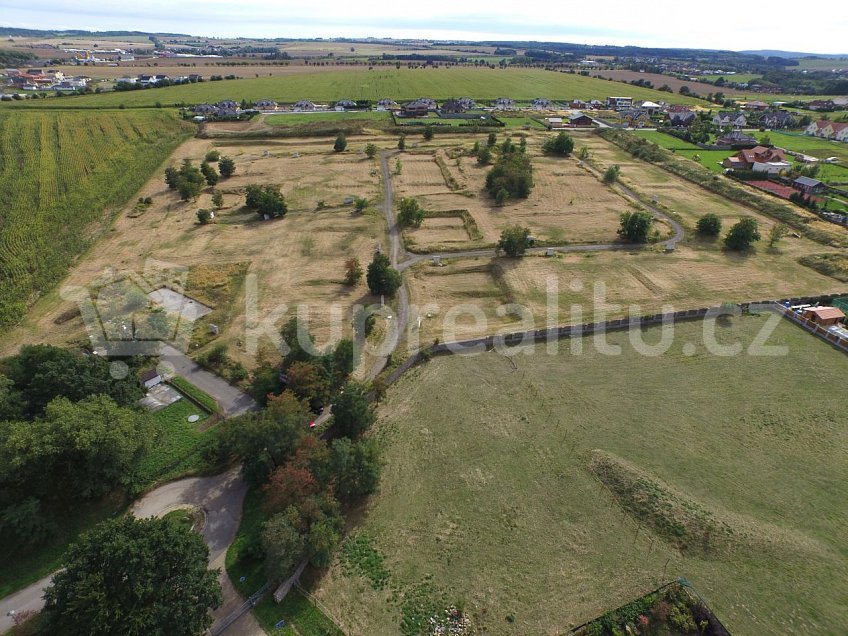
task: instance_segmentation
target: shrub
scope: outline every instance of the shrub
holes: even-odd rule
[[[624,212],[620,218],[620,228],[618,232],[623,238],[631,242],[638,242],[642,243],[647,241],[649,231],[653,220],[653,216],[649,212],[643,211]]]
[[[347,143],[346,136],[342,133],[338,133],[333,148],[335,152],[342,152],[347,148]]]
[[[486,176],[486,187],[491,195],[498,197],[503,189],[510,198],[527,198],[533,186],[532,164],[527,154],[509,151],[501,154],[494,166]]]
[[[725,238],[725,245],[732,250],[741,251],[748,249],[755,242],[761,239],[758,227],[758,223],[754,218],[745,216],[731,228]]]
[[[616,182],[620,175],[620,166],[616,165],[608,167],[603,176],[603,183],[610,185]]]
[[[696,228],[698,233],[705,236],[717,236],[721,233],[722,224],[721,220],[715,213],[707,213],[698,219]]]
[[[206,153],[205,157],[205,161],[210,162],[218,162],[220,158],[220,153],[216,150],[211,150]]]
[[[524,254],[528,245],[530,233],[529,228],[524,227],[517,225],[505,228],[502,232],[497,246],[498,250],[503,250],[509,257],[517,257]]]
[[[420,227],[425,217],[425,213],[416,199],[406,197],[401,199],[399,205],[398,222],[401,226],[410,227]]]
[[[542,147],[544,153],[556,155],[567,156],[573,151],[574,145],[574,140],[564,131],[559,133],[556,137],[551,137],[545,140]]]
[[[219,170],[222,177],[229,177],[233,175],[236,169],[235,163],[231,158],[227,157],[221,157],[218,163]]]

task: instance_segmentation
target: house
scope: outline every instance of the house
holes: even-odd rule
[[[648,112],[640,109],[632,109],[619,112],[619,119],[626,127],[633,128],[638,128],[648,126],[652,124],[652,121]]]
[[[716,140],[716,145],[721,147],[734,148],[752,148],[758,145],[759,142],[753,137],[747,134],[737,130],[735,130],[720,137]]]
[[[796,123],[795,118],[789,113],[785,111],[764,111],[759,118],[759,126],[761,127],[774,129],[789,128],[794,127]]]
[[[605,103],[599,100],[590,100],[589,104],[589,108],[592,109],[599,110],[604,108],[605,107]]]
[[[153,369],[142,374],[139,379],[143,387],[148,390],[153,387],[161,383],[163,379],[160,373],[157,370]]]
[[[533,100],[532,104],[532,108],[539,110],[550,109],[551,103],[549,99],[538,97]]]
[[[740,112],[720,112],[713,117],[713,124],[720,128],[730,127],[739,128],[745,127],[747,124],[747,120],[744,114]]]
[[[120,77],[115,80],[116,84],[135,84],[139,81],[137,77]]]
[[[688,111],[670,112],[668,118],[669,124],[674,127],[681,128],[687,128],[696,120],[696,113],[686,110]]]
[[[416,100],[402,105],[400,115],[403,117],[407,117],[426,116],[431,109],[430,105],[427,101],[421,100]]]
[[[454,99],[449,99],[443,103],[441,108],[441,112],[451,114],[464,113],[468,108],[460,100]]]
[[[316,107],[314,103],[309,100],[304,99],[296,102],[292,107],[293,110],[298,111],[315,111]]]
[[[641,110],[645,111],[650,115],[648,116],[653,116],[662,111],[662,105],[651,101],[642,101],[637,107]]]
[[[254,102],[254,107],[259,110],[275,110],[278,108],[278,104],[276,101],[269,99],[257,100],[259,101]]]
[[[563,128],[563,117],[545,117],[545,123],[548,129],[556,129]]]
[[[343,99],[335,102],[334,109],[337,111],[341,111],[355,109],[357,108],[357,103],[353,100],[347,99]]]
[[[770,148],[762,146],[755,146],[754,148],[744,149],[740,151],[735,155],[724,160],[722,164],[725,168],[749,170],[771,174],[777,174],[784,170],[791,169],[791,163],[785,160],[785,156],[782,150],[775,148]]]
[[[494,103],[493,107],[498,110],[510,110],[515,109],[515,103],[512,99],[504,97],[499,97]]]
[[[240,106],[238,103],[233,100],[222,100],[217,103],[216,106],[219,110],[225,109],[228,110],[238,110]]]
[[[208,104],[204,103],[205,104],[199,104],[192,107],[192,111],[197,114],[216,114],[218,109],[215,105]]]
[[[607,106],[612,109],[618,111],[628,110],[632,108],[633,104],[632,97],[607,97]]]
[[[588,103],[584,101],[575,99],[569,103],[569,107],[573,109],[585,109],[589,107]]]
[[[803,177],[803,176],[795,179],[792,186],[809,195],[821,192],[825,187],[821,181],[808,177]]]
[[[590,117],[580,112],[575,112],[568,116],[568,127],[590,127],[594,125],[594,120]]]
[[[810,124],[805,131],[805,134],[812,135],[820,138],[848,142],[848,123],[833,122],[828,120],[818,120]]]
[[[744,109],[747,111],[763,111],[768,110],[769,106],[766,102],[760,101],[751,101],[744,105]]]
[[[826,327],[836,325],[845,319],[845,314],[839,308],[833,307],[811,307],[803,310],[804,317],[821,326]]]
[[[806,107],[808,110],[819,111],[831,111],[836,109],[837,105],[831,100],[814,100],[807,103]]]
[[[389,98],[381,98],[377,103],[377,111],[391,110],[395,110],[399,109],[399,105],[393,100]]]

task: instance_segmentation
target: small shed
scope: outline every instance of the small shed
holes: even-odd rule
[[[824,188],[824,186],[822,182],[816,179],[801,176],[795,179],[794,186],[798,189],[808,194],[813,194],[821,192]]]
[[[140,381],[143,387],[148,390],[157,385],[161,383],[163,379],[160,373],[156,369],[152,369],[143,373],[140,378]]]
[[[828,327],[836,324],[845,319],[845,315],[840,308],[823,306],[821,307],[811,307],[803,310],[803,315],[810,320],[824,327]]]

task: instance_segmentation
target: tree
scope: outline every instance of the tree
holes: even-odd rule
[[[398,141],[397,148],[402,151],[406,150],[405,149],[405,142],[406,136],[403,134],[401,134],[398,139]]]
[[[345,284],[352,286],[357,285],[363,274],[363,270],[359,261],[356,257],[349,259],[345,262]]]
[[[217,184],[219,180],[219,175],[215,168],[205,161],[201,163],[200,170],[206,180],[206,182],[209,186],[213,186]]]
[[[367,387],[361,383],[352,381],[347,383],[333,405],[333,420],[335,429],[339,436],[354,439],[358,437],[368,429],[374,421],[375,417],[367,396]]]
[[[299,398],[308,401],[313,412],[318,412],[320,408],[329,402],[331,387],[331,383],[326,370],[322,365],[310,362],[299,362],[294,363],[285,370],[288,380],[287,389],[292,391]]]
[[[609,185],[615,183],[618,179],[620,175],[620,166],[616,165],[608,167],[603,176],[603,183]]]
[[[367,269],[366,276],[366,281],[372,294],[393,296],[402,283],[400,272],[393,268],[388,257],[377,251]]]
[[[378,147],[373,143],[368,143],[365,148],[365,153],[368,158],[374,158],[378,151]]]
[[[220,159],[220,155],[219,151],[215,150],[211,150],[206,153],[205,158],[205,162],[218,162]]]
[[[178,180],[179,174],[176,168],[169,166],[165,171],[165,182],[169,189],[177,189],[178,185]]]
[[[337,136],[335,140],[333,148],[335,152],[342,152],[347,148],[347,143],[346,136],[340,132]]]
[[[304,555],[306,548],[306,542],[302,533],[303,523],[299,510],[295,506],[290,506],[283,512],[272,517],[263,525],[261,533],[261,540],[266,556],[266,570],[270,578],[275,581],[281,581],[288,577]]]
[[[353,341],[349,339],[342,339],[337,344],[332,353],[334,377],[333,378],[333,385],[338,386],[352,373],[357,363],[356,354]]]
[[[218,163],[218,168],[220,172],[221,176],[226,178],[232,176],[234,173],[236,168],[234,160],[228,157],[221,157]]]
[[[206,183],[206,179],[201,171],[192,165],[189,159],[185,159],[178,171],[172,168],[166,169],[165,178],[169,188],[178,190],[182,200],[196,199],[203,187]]]
[[[218,190],[214,190],[212,197],[212,202],[214,206],[218,209],[222,208],[224,204],[224,200],[222,192]]]
[[[425,217],[425,213],[416,199],[404,197],[399,204],[398,222],[401,226],[408,227],[420,227]]]
[[[624,239],[633,242],[646,242],[653,221],[653,217],[649,212],[643,211],[629,211],[622,214],[620,218],[620,228],[618,232]]]
[[[548,154],[566,156],[570,155],[574,147],[574,141],[572,137],[562,130],[556,137],[547,138],[543,144],[542,148],[544,153]]]
[[[434,139],[434,129],[432,125],[425,125],[423,133],[423,138],[428,141]]]
[[[285,465],[277,468],[272,472],[267,483],[262,488],[264,495],[263,505],[267,512],[282,512],[291,505],[299,506],[309,497],[318,493],[320,489],[318,481],[307,467],[294,465],[291,461]]]
[[[496,133],[492,132],[488,134],[487,141],[487,145],[490,149],[491,148],[495,146],[497,142],[497,137]]]
[[[198,221],[201,225],[209,224],[212,219],[212,213],[207,209],[199,209],[196,214]]]
[[[775,247],[778,242],[788,233],[788,228],[785,224],[779,223],[774,224],[769,231],[769,248]]]
[[[402,164],[399,158],[396,158],[395,166],[395,170],[394,171],[395,175],[400,175],[402,171]]]
[[[478,164],[483,165],[487,165],[491,163],[492,157],[492,153],[489,147],[487,146],[481,149],[477,154],[477,158]]]
[[[342,499],[349,501],[358,497],[369,495],[376,491],[379,481],[381,468],[379,447],[374,440],[366,440],[354,442],[347,438],[341,438],[332,441],[331,452],[333,470],[337,480],[335,490]]]
[[[705,236],[717,236],[721,233],[722,224],[721,220],[715,213],[707,213],[698,219],[696,228],[698,233]]]
[[[249,184],[246,189],[246,196],[245,203],[246,207],[255,211],[262,216],[266,215],[270,218],[284,217],[288,211],[284,196],[280,191],[279,187],[268,185],[261,186],[256,184]]]
[[[724,240],[726,246],[733,250],[742,251],[748,249],[755,242],[761,239],[757,221],[751,217],[745,216],[732,226]]]
[[[527,198],[533,186],[532,166],[528,155],[516,152],[502,152],[496,163],[486,176],[486,188],[492,196],[497,196],[501,190],[505,190],[510,198]],[[508,138],[505,143],[509,142]]]
[[[45,607],[42,613],[45,633],[66,634],[70,636],[123,634],[128,635],[165,634],[180,636],[195,636],[204,632],[213,622],[208,609],[220,607],[222,596],[216,572],[208,569],[208,549],[199,535],[162,519],[136,519],[130,515],[101,523],[70,546],[63,559],[63,567],[54,576],[51,584],[45,591]]]
[[[524,227],[517,225],[506,227],[502,232],[497,247],[498,250],[503,250],[509,257],[517,257],[523,255],[526,250],[530,233],[529,228]]]
[[[356,197],[354,200],[354,207],[356,212],[362,214],[366,209],[368,205],[368,199],[363,197]]]

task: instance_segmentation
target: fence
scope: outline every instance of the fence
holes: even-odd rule
[[[702,319],[708,315],[716,316],[726,314],[733,310],[725,306],[694,309],[631,318],[627,318],[570,326],[560,326],[495,336],[488,336],[447,343],[437,343],[409,357],[386,377],[385,386],[391,385],[415,365],[436,355],[469,355],[489,350],[496,346],[514,346],[531,342],[550,341],[590,335],[600,332],[617,331],[660,324]],[[813,297],[798,297],[776,301],[772,299],[745,302],[731,306],[742,313],[764,309],[778,312],[804,326],[811,322],[788,310],[784,303],[792,305],[805,304],[830,304],[837,299],[848,301],[848,295],[841,299],[839,293]],[[848,343],[832,332],[812,323],[816,327],[809,330],[842,349],[848,351]]]
[[[247,599],[242,605],[226,617],[219,623],[215,625],[207,632],[209,636],[217,636],[225,631],[242,616],[253,608],[270,589],[271,586],[269,581]]]

